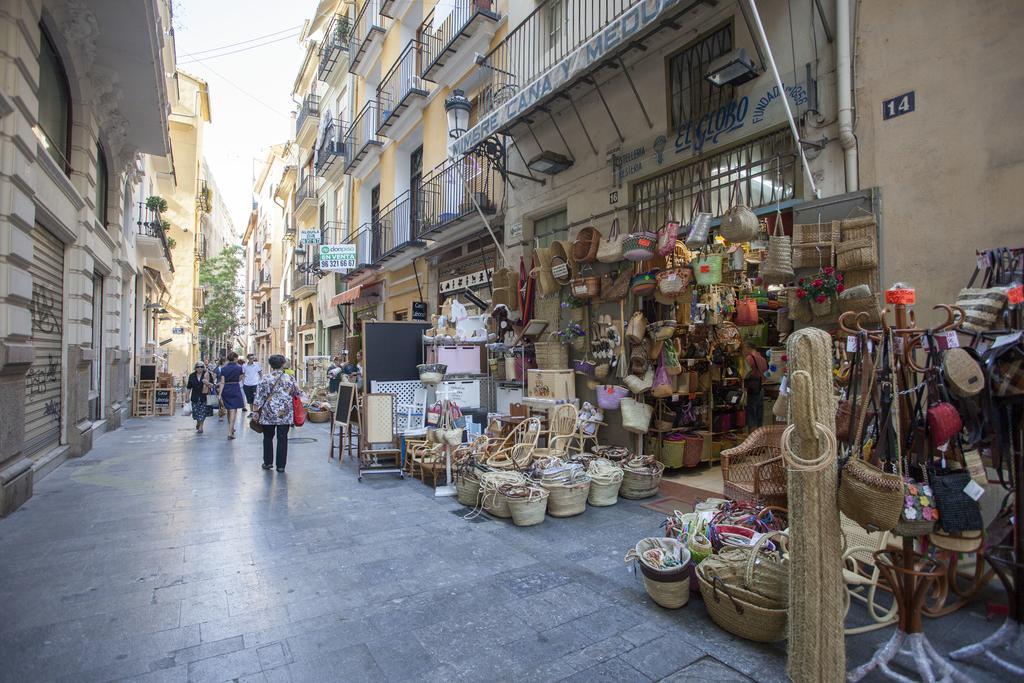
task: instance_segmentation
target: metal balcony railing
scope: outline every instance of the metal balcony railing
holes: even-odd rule
[[[294,196],[295,207],[296,209],[303,205],[307,200],[311,200],[315,203],[317,198],[321,180],[320,176],[306,175],[301,181],[297,191]]]
[[[324,175],[338,163],[343,163],[345,151],[344,142],[344,123],[338,119],[331,119],[323,127],[320,139],[316,148],[315,167],[318,175]]]
[[[137,215],[139,219],[137,223],[139,236],[158,239],[160,243],[171,272],[175,271],[167,234],[160,211],[148,208],[144,202],[139,202]]]
[[[202,261],[208,258],[208,243],[205,235],[199,235],[197,238],[195,248],[195,259],[198,261]]]
[[[264,266],[260,272],[260,282],[261,286],[270,286],[272,282],[272,272],[268,266]]]
[[[332,17],[319,48],[318,78],[324,82],[330,77],[341,58],[347,55],[351,36],[352,23],[348,15],[336,14]]]
[[[480,116],[490,113],[509,100],[519,89],[527,86],[535,79],[583,46],[600,31],[634,7],[644,4],[644,0],[544,0],[494,48],[484,58],[490,74],[490,86],[485,88],[486,97],[482,98]],[[622,40],[624,47],[635,40]]]
[[[502,202],[503,183],[499,172],[485,156],[476,154],[469,154],[455,161],[449,159],[434,169],[422,180],[418,194],[421,198],[418,210],[420,235],[442,230],[476,211],[473,200],[488,214],[496,213]]]
[[[260,313],[255,316],[252,326],[254,334],[263,334],[269,331],[271,324],[271,317],[270,313]]]
[[[212,194],[206,180],[201,180],[196,199],[198,209],[205,213],[210,213],[212,204],[211,198]]]
[[[354,20],[349,47],[349,71],[354,73],[363,56],[374,33],[383,34],[387,26],[388,19],[380,14],[380,0],[364,0]]]
[[[321,243],[327,245],[336,245],[348,243],[348,236],[347,227],[345,223],[340,221],[327,221],[321,228]]]
[[[371,259],[373,263],[389,258],[396,251],[414,241],[418,234],[419,214],[414,208],[411,193],[407,191],[401,195],[389,205],[383,208],[377,221],[372,227]]]
[[[313,94],[308,94],[303,100],[296,121],[296,136],[298,136],[307,118],[318,118],[320,113],[320,99],[319,95]]]
[[[377,101],[370,100],[363,108],[352,122],[346,132],[345,139],[346,164],[345,169],[346,173],[350,173],[366,155],[373,146],[380,146],[384,143],[378,133],[379,109]]]
[[[292,278],[292,290],[293,294],[305,287],[316,287],[317,279],[312,270],[301,269],[293,267]],[[319,252],[314,252],[310,258],[314,269],[319,266]]]
[[[436,26],[434,25],[437,9],[432,9],[420,26],[418,37],[421,43],[420,75],[428,79],[446,56],[456,41],[462,37],[463,32],[478,13],[484,13],[496,21],[500,18],[494,8],[495,0],[451,0],[454,4],[449,14]]]
[[[377,92],[380,114],[377,132],[384,133],[398,118],[403,110],[409,106],[410,97],[426,97],[429,93],[425,83],[419,74],[418,61],[420,53],[420,43],[411,39],[382,80]]]

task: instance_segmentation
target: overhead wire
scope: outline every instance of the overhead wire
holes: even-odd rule
[[[246,90],[224,75],[214,69],[201,59],[194,60],[204,66],[212,73],[231,86],[257,103],[274,113],[285,118],[290,118],[290,115],[283,112],[275,108]]]
[[[205,55],[202,59],[210,59],[228,56],[260,48],[283,41],[294,39],[300,34],[297,30],[293,33],[261,43],[217,54],[209,55]],[[201,60],[197,57],[192,58],[178,63],[184,64],[193,63]]]
[[[302,24],[241,41],[224,45],[218,47],[192,51],[187,53],[182,53],[182,56],[197,56],[213,52],[218,52],[222,50],[231,48],[265,39],[285,33],[296,32],[302,28]]]

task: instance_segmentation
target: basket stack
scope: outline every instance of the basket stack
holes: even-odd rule
[[[613,505],[617,502],[619,491],[623,478],[623,473],[621,468],[609,460],[602,458],[598,458],[589,463],[587,472],[591,480],[588,496],[588,501],[591,506],[600,507]]]
[[[628,499],[643,499],[656,495],[659,489],[662,474],[665,468],[664,464],[648,456],[638,456],[625,463],[623,467],[623,479],[618,495]]]
[[[505,518],[511,518],[512,514],[508,504],[508,499],[499,492],[499,488],[505,484],[524,486],[528,483],[526,477],[519,472],[493,471],[480,474],[480,491],[483,510],[494,517]]]
[[[836,248],[837,269],[844,273],[852,271],[875,270],[878,266],[877,243],[877,226],[873,215],[865,215],[854,218],[844,219],[841,223],[841,241]]]
[[[545,514],[547,509],[549,494],[547,490],[536,486],[504,484],[498,488],[500,494],[506,499],[513,522],[517,526],[531,526],[539,524],[544,521]]]
[[[792,234],[792,267],[797,268],[819,268],[831,265],[836,245],[839,241],[840,235],[840,221],[830,221],[832,222],[805,224],[794,224]]]

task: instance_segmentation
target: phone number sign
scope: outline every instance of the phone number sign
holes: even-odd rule
[[[354,269],[357,264],[357,252],[356,245],[353,244],[349,245],[320,245],[319,249],[320,261],[319,266],[321,270],[328,271],[342,271]]]

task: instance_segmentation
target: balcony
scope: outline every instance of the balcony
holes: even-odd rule
[[[305,147],[310,141],[310,137],[314,135],[318,125],[320,113],[320,99],[318,95],[314,94],[308,94],[303,100],[296,119],[296,131],[295,136],[296,142],[301,147]]]
[[[355,175],[360,166],[367,169],[371,168],[374,160],[383,144],[382,140],[377,133],[379,115],[378,102],[370,101],[363,108],[353,121],[346,132],[344,144],[346,155],[345,173]],[[369,160],[365,165],[364,160]]]
[[[322,180],[319,176],[307,175],[302,180],[295,194],[293,215],[295,220],[301,222],[315,212],[318,204],[318,191]]]
[[[198,235],[195,244],[195,260],[198,262],[202,262],[208,258],[208,243],[205,235]]]
[[[330,119],[322,130],[321,137],[317,145],[315,159],[315,168],[318,175],[324,178],[327,183],[333,180],[344,170],[345,161],[344,132],[344,123],[338,119]]]
[[[394,139],[399,139],[421,119],[416,115],[423,109],[425,100],[429,93],[425,81],[419,76],[418,61],[420,53],[420,43],[411,39],[383,79],[377,91],[380,114],[377,130],[379,134],[387,134]],[[402,126],[397,126],[401,118]]]
[[[272,287],[272,274],[269,266],[264,266],[260,272],[259,286],[262,291],[269,291]]]
[[[314,273],[319,264],[319,253],[315,251],[310,250],[293,265],[292,278],[292,295],[297,299],[307,295],[315,293],[318,279]],[[304,266],[305,263],[311,263],[313,267],[309,270],[301,269],[297,266]]]
[[[502,203],[504,186],[497,170],[485,156],[469,154],[455,161],[449,159],[434,169],[422,180],[419,192],[421,199],[419,211],[420,236],[432,236],[459,224],[476,214],[474,198],[486,215],[495,215]]]
[[[501,17],[495,10],[493,0],[453,0],[454,4],[449,14],[441,20],[435,7],[420,26],[418,37],[422,45],[422,55],[420,61],[420,76],[435,83],[457,83],[474,66],[476,53],[484,53],[488,48]],[[435,27],[435,18],[440,19]]]
[[[162,271],[173,273],[174,269],[167,233],[159,211],[148,209],[144,202],[139,202],[137,215],[139,219],[137,223],[138,235],[137,245],[142,256],[157,263],[151,265]],[[166,265],[166,269],[162,266]]]
[[[346,224],[340,221],[328,221],[321,227],[321,244],[328,245],[335,245],[347,243],[348,233]]]
[[[212,205],[212,194],[206,180],[201,180],[199,189],[198,189],[196,201],[197,207],[201,212],[210,213]]]
[[[267,312],[256,314],[252,324],[252,327],[254,335],[259,336],[269,334],[272,325],[271,314]]]
[[[328,81],[333,74],[347,72],[347,70],[340,67],[339,62],[348,58],[348,51],[351,35],[352,23],[348,16],[340,14],[335,14],[330,23],[320,44],[319,51],[318,78],[322,81]]]
[[[410,247],[422,247],[426,244],[418,239],[420,220],[419,201],[414,202],[410,192],[405,192],[390,204],[382,209],[377,222],[373,225],[371,241],[371,257],[373,263],[383,263],[396,257]]]
[[[520,122],[531,119],[539,109],[581,84],[595,86],[594,73],[603,68],[619,69],[618,58],[633,49],[646,50],[646,40],[656,31],[668,29],[679,30],[682,15],[692,10],[694,3],[654,3],[655,7],[643,0],[543,0],[523,21],[509,31],[499,44],[486,54],[481,63],[486,76],[476,125],[454,145],[458,153],[470,148],[484,135],[507,132]],[[511,113],[502,106],[520,93],[523,97]],[[552,16],[557,20],[556,26],[552,26]],[[582,97],[585,93],[580,92],[573,97]]]
[[[349,45],[349,71],[358,76],[365,77],[367,71],[379,56],[383,43],[383,37],[389,21],[387,17],[383,17],[380,13],[381,0],[365,0],[360,7],[353,25],[352,35]]]

